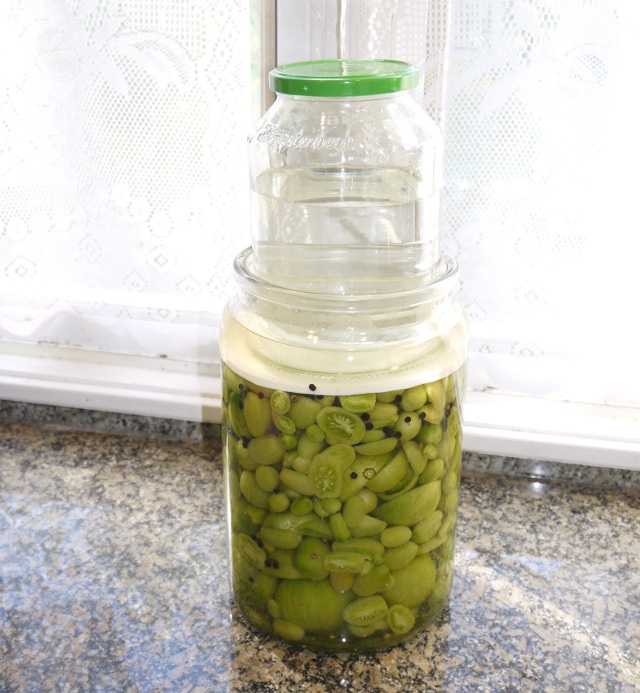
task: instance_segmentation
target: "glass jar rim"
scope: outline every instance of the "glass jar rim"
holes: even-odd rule
[[[383,59],[334,59],[291,63],[274,68],[269,74],[269,86],[274,92],[292,95],[316,97],[352,97],[391,93],[412,89],[418,84],[419,76],[417,68],[413,65],[402,61]]]
[[[438,303],[447,298],[451,297],[458,284],[458,264],[452,256],[443,252],[429,277],[429,281],[406,288],[362,294],[346,294],[322,293],[279,286],[264,279],[252,271],[253,248],[249,246],[239,253],[234,260],[234,267],[236,278],[242,288],[255,296],[271,302],[311,308],[328,312],[352,312],[381,313],[400,303],[405,306]]]

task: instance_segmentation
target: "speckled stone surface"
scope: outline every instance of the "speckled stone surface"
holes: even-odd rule
[[[431,628],[406,644],[382,652],[360,655],[322,655],[296,651],[262,636],[247,626],[230,602],[227,573],[222,473],[216,436],[185,436],[183,440],[141,434],[129,435],[0,422],[0,691],[304,691],[461,691],[628,692],[640,690],[640,493],[634,479],[625,477],[603,485],[587,475],[559,481],[521,465],[512,475],[496,475],[491,460],[466,458],[461,490],[455,577],[450,608]]]
[[[0,399],[0,423],[22,423],[73,429],[147,436],[200,442],[204,440],[221,440],[220,425],[179,420],[66,407],[21,402]]]

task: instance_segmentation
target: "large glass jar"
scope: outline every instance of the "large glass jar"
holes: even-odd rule
[[[221,338],[223,369],[223,434],[232,590],[238,607],[254,626],[297,646],[326,651],[366,650],[391,646],[421,631],[447,604],[451,586],[462,438],[461,409],[467,342],[466,317],[454,297],[458,272],[455,260],[437,251],[437,213],[428,224],[420,222],[422,200],[437,196],[436,174],[423,186],[425,167],[407,170],[408,162],[428,158],[434,170],[436,128],[417,126],[427,118],[400,93],[380,94],[379,89],[403,91],[414,82],[415,72],[404,64],[335,63],[279,69],[271,82],[277,89],[303,89],[301,112],[288,96],[278,101],[252,137],[253,245],[235,258],[236,289],[223,315]],[[351,138],[340,168],[335,147],[321,146],[322,133],[305,149],[299,143],[327,123],[330,111],[334,122],[349,123],[342,136]],[[293,153],[283,159],[265,123],[281,122],[277,131],[284,131],[296,113],[294,132],[310,133],[285,139]],[[269,178],[270,193],[264,196],[260,176]],[[292,86],[298,72],[313,73]],[[300,164],[301,150],[313,160]],[[378,235],[387,223],[388,236]]]

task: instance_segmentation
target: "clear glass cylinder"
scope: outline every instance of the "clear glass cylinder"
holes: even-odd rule
[[[251,272],[252,250],[247,250],[235,261],[239,287],[223,315],[221,350],[223,362],[223,437],[229,521],[232,588],[238,605],[250,623],[292,644],[322,651],[364,650],[388,647],[421,631],[447,604],[451,585],[462,437],[461,410],[467,343],[465,314],[452,296],[457,277],[455,262],[445,256],[439,264],[439,279],[428,288],[374,296],[342,297],[304,293],[266,283]]]
[[[299,289],[329,288],[336,293],[367,293],[378,287],[380,282],[390,285],[412,281],[415,285],[428,283],[439,257],[439,193],[441,185],[442,140],[439,129],[406,89],[389,93],[307,96],[296,93],[280,93],[249,139],[252,233],[256,272],[264,279]],[[356,66],[390,62],[392,70],[399,64],[388,61],[352,61]]]

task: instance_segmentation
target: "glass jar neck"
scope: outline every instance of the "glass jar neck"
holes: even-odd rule
[[[267,281],[253,271],[253,249],[247,248],[237,256],[234,266],[238,289],[235,305],[240,312],[247,311],[270,330],[281,331],[290,338],[298,338],[308,342],[309,338],[330,343],[355,342],[359,344],[389,344],[415,339],[429,339],[448,331],[450,321],[459,319],[450,311],[458,281],[458,266],[454,259],[444,253],[434,268],[430,282],[420,286],[377,286],[374,292],[355,294],[341,294],[295,289]]]

